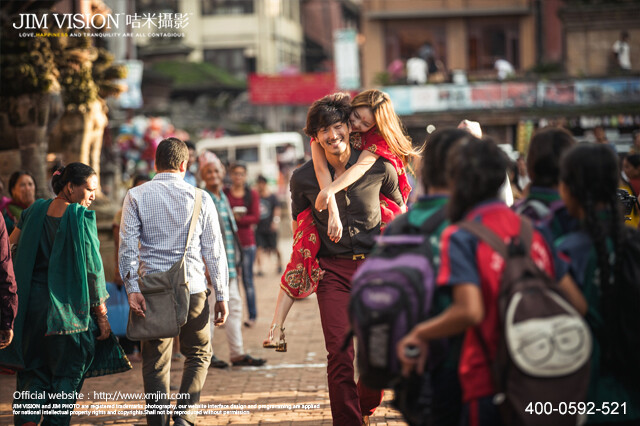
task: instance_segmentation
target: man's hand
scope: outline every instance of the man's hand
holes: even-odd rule
[[[8,329],[10,330],[0,330],[0,349],[3,349],[9,346],[9,345],[12,341],[14,334],[12,329]]]
[[[328,211],[329,211],[329,216],[327,233],[331,241],[335,243],[339,242],[342,236],[343,228],[340,218],[339,211],[337,205],[335,201],[335,197],[331,197],[330,199]]]
[[[228,302],[224,301],[217,301],[214,306],[214,325],[219,326],[223,325],[226,321],[228,316]]]
[[[144,318],[146,309],[146,303],[143,295],[139,292],[138,292],[128,294],[128,299],[131,310],[134,314]]]

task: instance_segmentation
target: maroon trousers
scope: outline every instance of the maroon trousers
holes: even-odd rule
[[[325,271],[324,278],[320,281],[317,291],[317,296],[326,348],[328,352],[328,364],[327,369],[329,393],[333,421],[333,425],[346,426],[361,426],[363,416],[372,414],[382,401],[383,391],[369,389],[354,381],[354,349],[353,344],[349,344],[346,351],[341,350],[346,336],[350,327],[348,315],[348,308],[351,289],[351,278],[362,261],[355,261],[347,259],[327,258],[319,258],[320,267]]]

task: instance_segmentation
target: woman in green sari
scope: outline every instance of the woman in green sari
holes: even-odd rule
[[[38,410],[21,411],[15,404],[74,404],[85,378],[128,370],[131,366],[111,332],[104,302],[108,298],[99,250],[95,213],[86,209],[94,199],[98,184],[96,173],[91,167],[81,163],[73,163],[53,173],[52,186],[57,196],[51,200],[38,200],[23,212],[11,236],[11,244],[18,244],[14,265],[18,287],[19,302],[13,343],[0,353],[0,364],[17,369],[17,391],[14,395],[14,419],[16,425],[33,425],[40,422],[42,413]],[[44,416],[44,424],[69,424],[72,410],[66,415]]]

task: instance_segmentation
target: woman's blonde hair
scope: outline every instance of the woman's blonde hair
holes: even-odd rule
[[[411,138],[407,135],[406,131],[399,118],[395,112],[389,95],[376,89],[371,89],[362,92],[355,96],[351,103],[352,108],[356,108],[365,106],[371,109],[379,131],[392,153],[399,157],[406,167],[414,157],[419,155],[422,149],[417,149],[413,147]]]

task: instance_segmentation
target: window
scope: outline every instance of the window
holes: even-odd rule
[[[519,37],[519,27],[517,19],[506,18],[501,21],[487,19],[471,21],[468,26],[469,69],[473,71],[478,70],[488,70],[493,69],[496,59],[505,59],[510,62],[517,70],[520,66]]]
[[[229,160],[229,153],[227,149],[211,149],[209,151],[214,153],[219,159],[223,164],[228,164]]]
[[[201,0],[201,9],[203,15],[229,15],[250,14],[254,14],[254,0]]]
[[[252,147],[250,148],[236,148],[236,162],[258,162],[258,147]]]
[[[232,74],[238,78],[246,78],[247,72],[247,62],[244,55],[244,48],[237,48],[235,49],[208,49],[204,50],[204,60]]]
[[[135,5],[135,10],[139,13],[151,13],[166,12],[164,13],[178,12],[178,4],[177,0],[136,0]]]

